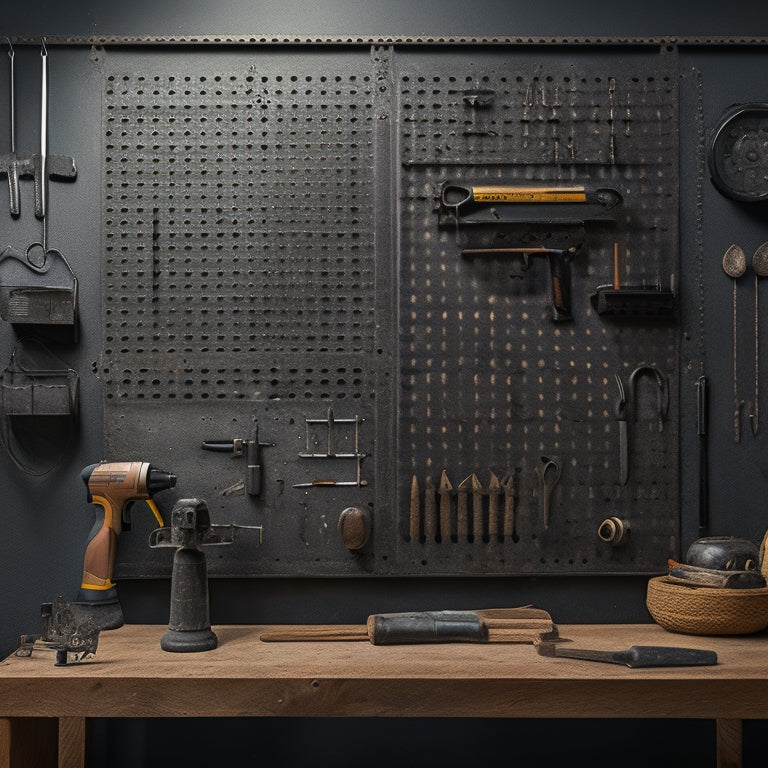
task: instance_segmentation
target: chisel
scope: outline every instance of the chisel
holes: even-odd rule
[[[459,611],[452,610],[369,615],[366,625],[293,625],[260,633],[260,640],[267,642],[306,641],[357,641],[368,640],[375,645],[419,644],[430,643],[529,643],[557,639],[557,628],[547,611],[528,607]]]
[[[568,658],[617,664],[632,668],[684,666],[708,666],[717,664],[717,655],[715,651],[686,648],[659,646],[645,646],[633,645],[628,650],[608,651],[569,648],[549,642],[536,643],[537,652],[542,656]]]

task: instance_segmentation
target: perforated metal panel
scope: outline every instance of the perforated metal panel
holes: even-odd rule
[[[103,348],[99,366],[105,392],[105,433],[110,457],[152,460],[179,474],[178,495],[206,498],[216,522],[263,523],[265,540],[259,546],[245,537],[212,559],[213,574],[359,575],[654,571],[676,552],[678,519],[677,329],[673,319],[618,322],[596,315],[589,295],[610,281],[615,242],[619,244],[625,284],[673,286],[677,268],[677,64],[673,50],[465,49],[435,49],[181,51],[110,53],[105,66]],[[573,321],[553,323],[547,260],[535,256],[526,271],[506,255],[462,256],[475,233],[440,225],[439,189],[446,183],[578,184],[615,188],[624,200],[611,222],[587,223],[571,265]],[[263,485],[259,495],[245,494],[243,458],[203,453],[200,440],[252,436],[258,423]],[[121,543],[118,576],[165,573],[170,563],[137,536]],[[372,534],[362,550],[349,551],[339,537],[338,517],[350,505],[372,513]],[[618,483],[617,373],[629,392],[629,482]],[[562,469],[545,522],[538,481],[545,457],[557,459]],[[614,548],[596,535],[601,521],[613,515],[632,526],[630,542]],[[643,375],[630,393],[630,373],[650,367],[662,376],[667,407],[660,419],[654,381]]]
[[[373,349],[372,177],[371,87],[367,73],[269,68],[269,74],[257,74],[250,65],[237,72],[203,70],[185,58],[184,68],[156,75],[151,68],[108,76],[105,94],[105,340],[102,359],[106,398],[130,400],[295,399],[360,398],[372,388],[356,357]]]
[[[548,572],[664,568],[664,553],[676,550],[678,517],[677,332],[676,324],[645,320],[627,325],[596,315],[589,296],[612,279],[614,242],[619,245],[622,285],[674,287],[677,270],[677,92],[674,55],[540,52],[436,59],[415,54],[402,64],[399,109],[402,156],[401,350],[402,371],[400,479],[402,553],[425,571],[488,571]],[[462,256],[462,249],[479,241],[469,227],[437,230],[435,207],[441,186],[445,183],[614,187],[624,198],[612,224],[584,225],[586,242],[572,260],[573,322],[552,323],[548,262],[539,257],[522,276],[508,253]],[[619,375],[629,401],[628,450],[631,466],[626,486],[619,482],[620,441],[616,407]],[[616,549],[597,536],[602,522],[613,515],[625,521],[633,532],[628,543]],[[558,461],[561,471],[546,520],[540,478],[544,457]],[[545,238],[554,239],[544,203],[539,213]],[[668,389],[661,394],[645,366],[656,368]],[[661,419],[656,405],[659,393],[672,403]],[[637,388],[630,394],[630,375],[638,367]]]

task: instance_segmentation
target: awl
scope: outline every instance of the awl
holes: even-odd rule
[[[536,643],[538,653],[543,656],[558,657],[618,664],[632,668],[686,666],[708,666],[717,664],[717,654],[713,651],[678,647],[633,645],[628,650],[608,651],[569,648],[549,642]]]
[[[427,643],[532,643],[544,640],[555,640],[558,636],[557,629],[547,611],[529,607],[464,611],[438,611],[378,614],[369,616],[366,625],[298,625],[262,632],[260,639],[266,642],[291,641],[358,641],[367,640],[376,645],[420,644]]]

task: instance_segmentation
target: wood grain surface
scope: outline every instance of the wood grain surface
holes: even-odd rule
[[[148,717],[193,716],[391,716],[768,718],[768,640],[764,634],[734,638],[714,638],[671,634],[655,625],[562,625],[559,632],[574,647],[616,650],[635,644],[704,648],[717,651],[719,663],[714,667],[631,669],[617,665],[539,656],[531,645],[461,644],[380,647],[363,642],[262,643],[258,633],[277,626],[216,626],[219,648],[205,653],[166,653],[159,648],[164,626],[128,625],[116,630],[102,632],[95,660],[79,665],[55,668],[49,655],[21,659],[13,655],[0,662],[0,717]]]

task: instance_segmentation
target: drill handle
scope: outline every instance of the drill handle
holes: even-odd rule
[[[117,546],[117,537],[120,532],[120,516],[105,497],[94,496],[92,502],[103,507],[104,513],[101,521],[97,521],[90,533],[85,553],[81,589],[103,591],[110,589],[114,586],[112,579],[114,572],[114,568]]]

